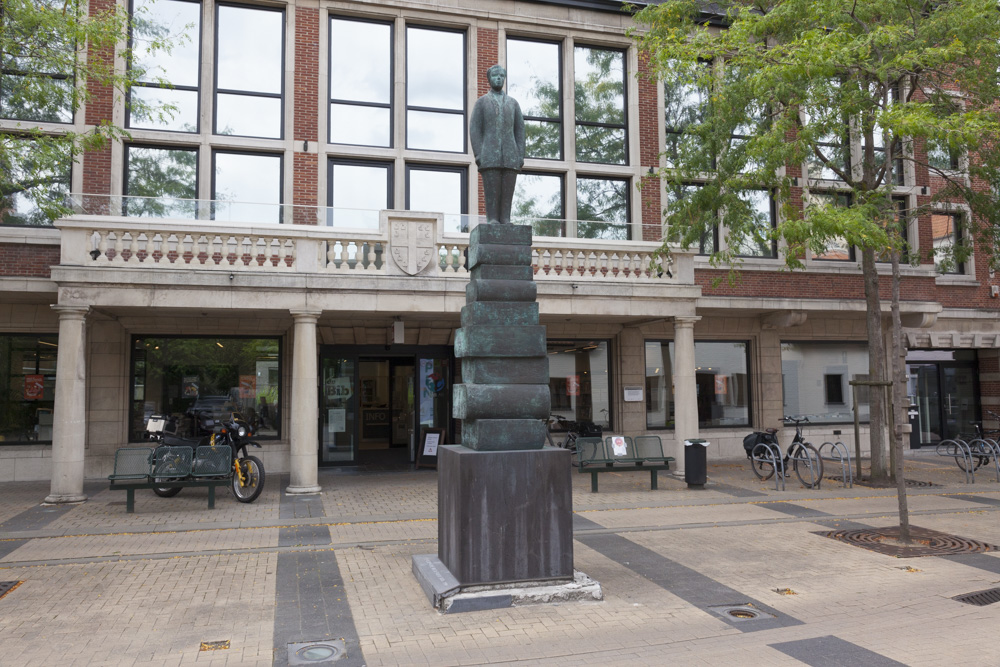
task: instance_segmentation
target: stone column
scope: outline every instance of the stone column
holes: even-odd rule
[[[51,307],[59,314],[58,348],[53,418],[52,466],[50,494],[44,501],[48,503],[62,503],[79,502],[87,500],[83,490],[86,425],[86,356],[85,317],[89,310],[89,306],[63,305],[56,304]]]
[[[321,488],[318,484],[318,382],[316,325],[322,311],[313,309],[290,310],[294,323],[294,335],[292,355],[292,381],[290,423],[290,484],[285,491],[289,494],[307,494],[320,492]]]
[[[697,389],[695,367],[694,324],[702,318],[694,316],[674,317],[674,352],[673,377],[675,408],[675,446],[676,470],[675,475],[682,476],[684,472],[684,440],[699,437],[697,402]]]

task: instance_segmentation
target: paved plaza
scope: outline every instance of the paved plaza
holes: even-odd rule
[[[745,460],[711,462],[708,487],[699,491],[663,474],[657,491],[650,491],[648,474],[608,473],[601,475],[599,494],[590,493],[590,476],[574,474],[575,567],[603,584],[605,599],[451,614],[434,612],[411,572],[411,556],[436,552],[436,474],[434,470],[366,471],[321,470],[322,495],[285,496],[286,475],[271,475],[258,502],[244,506],[226,494],[208,511],[206,489],[185,489],[177,498],[158,498],[150,491],[137,491],[135,514],[125,513],[125,493],[109,491],[104,480],[87,480],[88,502],[72,506],[41,506],[48,483],[0,483],[0,582],[23,582],[0,599],[0,665],[288,665],[288,644],[343,639],[347,657],[324,665],[466,665],[514,663],[576,665],[885,665],[1000,664],[993,637],[1000,626],[1000,603],[976,607],[952,597],[1000,586],[1000,552],[898,559],[822,536],[839,528],[879,528],[896,524],[894,490],[844,486],[828,478],[820,491],[804,489],[792,476],[784,492],[754,479]],[[1000,489],[995,470],[980,470],[971,485],[953,464],[922,450],[906,458],[913,525],[1000,546]],[[761,613],[746,621],[719,608],[745,605]],[[225,642],[229,648],[201,650],[203,642]]]

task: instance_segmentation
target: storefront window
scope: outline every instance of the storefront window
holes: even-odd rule
[[[747,342],[715,342],[697,341],[695,345],[695,368],[699,426],[703,428],[749,426],[749,389]],[[674,428],[675,404],[673,378],[674,342],[647,341],[645,347],[647,428]]]
[[[549,340],[547,344],[549,365],[551,405],[551,413],[579,423],[593,423],[601,426],[606,430],[611,429],[610,412],[609,350],[607,341],[593,340]]]
[[[57,337],[53,335],[0,335],[0,382],[4,392],[0,396],[0,445],[19,444],[34,442],[51,443],[52,433],[55,381],[56,377]]]
[[[174,420],[177,434],[191,437],[208,433],[206,420],[220,420],[236,412],[253,426],[257,437],[278,437],[281,431],[280,416],[280,341],[276,338],[138,338],[134,338],[132,364],[132,397],[129,430],[131,441],[142,440],[146,421],[152,413],[164,415]]]
[[[867,378],[869,365],[867,346],[861,342],[781,342],[781,351],[783,402],[784,415],[809,417],[810,422],[827,423],[853,423],[852,388],[848,382]],[[859,392],[861,422],[869,420],[868,390]]]

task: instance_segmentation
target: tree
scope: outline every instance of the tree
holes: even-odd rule
[[[0,135],[0,217],[4,224],[46,224],[69,211],[65,197],[69,190],[69,166],[83,152],[103,148],[108,140],[128,138],[128,132],[107,120],[80,132],[71,124],[76,114],[98,88],[110,89],[115,96],[124,97],[131,84],[147,73],[134,68],[116,72],[113,55],[116,47],[127,42],[133,22],[126,10],[117,3],[87,14],[87,4],[81,0],[5,0],[0,7],[0,117],[19,122]],[[169,106],[150,106],[134,100],[133,109],[147,116],[172,113]],[[148,29],[147,50],[166,49],[167,42]],[[62,124],[39,127],[39,122]]]
[[[735,0],[719,5],[690,0],[673,0],[638,11],[636,36],[656,75],[699,106],[668,129],[670,167],[660,171],[670,187],[702,184],[672,201],[665,212],[669,240],[692,246],[721,223],[727,243],[711,257],[715,265],[728,265],[735,280],[743,247],[782,240],[786,266],[801,269],[806,250],[822,254],[830,245],[854,246],[860,252],[865,289],[871,381],[884,381],[887,368],[876,261],[892,261],[893,302],[891,324],[899,339],[898,264],[902,256],[916,264],[932,250],[942,270],[965,260],[975,245],[995,267],[1000,218],[997,193],[1000,182],[1000,118],[997,113],[1000,19],[995,0],[942,1],[938,0]],[[906,244],[905,221],[957,203],[969,207],[961,235],[912,253]],[[920,206],[901,215],[892,195],[901,173],[930,173],[937,186]],[[872,476],[876,481],[890,478],[883,434],[886,416],[883,391],[872,391],[871,422]],[[823,187],[849,196],[849,206],[818,200],[797,206],[799,179],[812,191]],[[749,194],[762,187],[773,192],[781,217],[775,227]],[[891,358],[897,397],[905,395],[900,343]],[[891,434],[899,442],[902,419],[897,413]]]

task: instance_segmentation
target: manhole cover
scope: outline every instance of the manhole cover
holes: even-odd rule
[[[0,598],[2,598],[19,586],[23,581],[7,581],[5,582],[0,582]]]
[[[965,594],[953,597],[952,599],[965,603],[977,606],[986,606],[995,603],[1000,602],[1000,588],[991,589]]]
[[[906,545],[898,543],[899,535],[899,527],[876,529],[842,530],[816,533],[830,538],[880,553],[901,558],[972,553],[980,553],[999,550],[997,546],[974,540],[914,526],[909,527],[914,544]]]
[[[707,608],[725,619],[734,622],[741,622],[750,621],[763,618],[774,618],[774,615],[765,612],[755,607],[751,604],[745,603],[746,604],[714,606]]]
[[[325,641],[307,642],[288,644],[288,665],[291,667],[307,665],[319,665],[326,664],[342,659],[346,654],[346,644],[344,640],[323,640]]]

